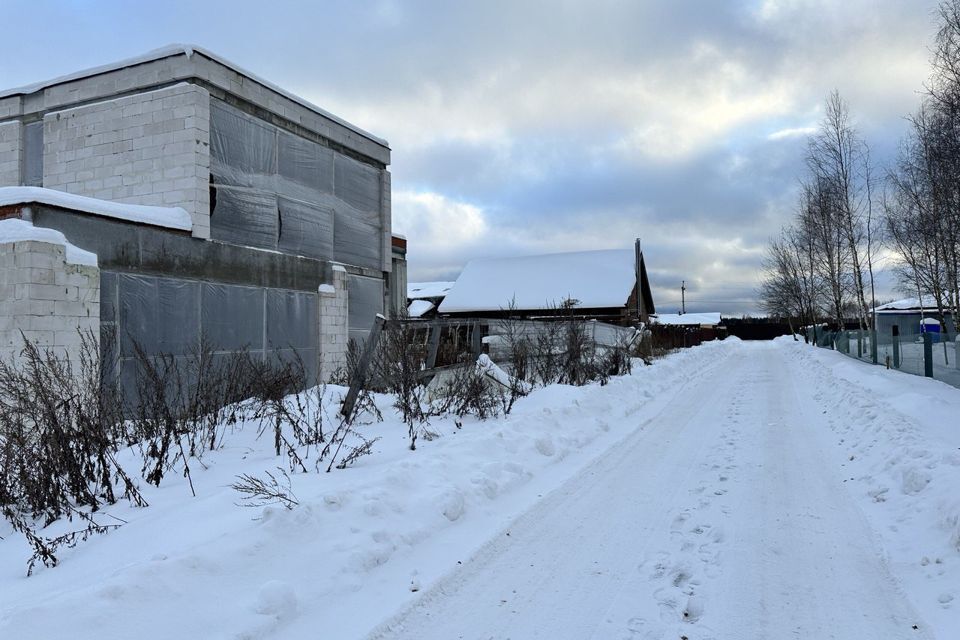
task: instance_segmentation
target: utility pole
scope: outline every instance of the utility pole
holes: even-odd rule
[[[635,282],[636,304],[637,323],[641,323],[642,313],[642,306],[641,273],[642,251],[641,242],[640,238],[635,238]]]
[[[685,313],[685,281],[686,280],[682,281],[681,292],[682,306],[681,311],[681,315]]]

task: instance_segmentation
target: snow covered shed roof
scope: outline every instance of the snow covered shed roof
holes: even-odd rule
[[[719,325],[721,321],[721,314],[718,312],[704,312],[700,313],[668,314],[658,314],[655,319],[655,323],[666,325],[689,326],[712,325]]]
[[[455,283],[447,281],[434,281],[432,282],[412,282],[407,284],[407,298],[413,300],[443,297],[448,293]]]
[[[434,304],[427,300],[413,300],[409,305],[407,309],[407,313],[410,318],[419,318],[430,311],[434,309]]]
[[[569,299],[577,300],[577,309],[591,309],[625,307],[636,282],[635,255],[633,249],[575,252],[505,258],[476,259],[468,263],[437,310],[442,313],[498,311],[508,308],[512,302],[515,309],[525,311],[556,308]],[[648,312],[654,312],[641,254],[641,283]]]
[[[38,187],[0,187],[0,206],[5,206],[37,203],[138,223],[185,231],[192,231],[192,221],[187,211],[179,207],[163,207],[129,204],[103,200],[71,194],[60,191]]]
[[[915,298],[909,298],[895,301],[882,305],[878,306],[871,311],[878,313],[885,313],[889,314],[900,313],[916,313],[922,310],[926,312],[936,311],[937,307],[936,301],[931,297],[925,297],[921,299]]]

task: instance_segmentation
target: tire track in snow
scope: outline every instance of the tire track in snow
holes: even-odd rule
[[[427,592],[414,606],[379,628],[370,638],[551,638],[727,640],[765,638],[930,638],[917,616],[891,579],[860,512],[848,498],[806,428],[802,405],[811,399],[798,397],[783,372],[783,357],[770,345],[743,345],[712,375],[708,372],[693,375],[685,391],[650,419],[650,423],[529,510],[456,572]]]
[[[504,535],[491,541],[460,570],[430,590],[408,611],[380,627],[370,638],[414,637],[421,638],[586,638],[602,625],[618,592],[628,601],[642,572],[641,562],[657,532],[667,531],[676,517],[674,505],[686,497],[699,471],[693,463],[711,443],[701,432],[715,406],[728,391],[744,363],[729,357],[706,370],[693,372],[686,386],[663,410],[648,419],[649,426],[636,432],[515,521]]]

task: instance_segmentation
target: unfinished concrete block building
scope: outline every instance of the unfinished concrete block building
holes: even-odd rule
[[[150,353],[187,354],[205,336],[222,354],[244,348],[263,354],[289,355],[293,349],[325,376],[342,364],[348,338],[364,338],[377,313],[388,313],[392,291],[405,291],[405,261],[391,241],[390,148],[384,141],[206,51],[194,47],[172,46],[131,60],[0,93],[0,218],[20,218],[35,227],[63,233],[64,242],[50,250],[62,260],[44,260],[44,269],[22,268],[38,248],[28,234],[0,236],[0,349],[15,352],[21,329],[43,344],[56,345],[71,320],[35,296],[58,297],[58,291],[38,286],[67,281],[56,273],[73,270],[62,247],[95,253],[98,282],[86,288],[84,312],[98,320],[102,348],[117,359],[121,377],[129,377],[135,340]]]

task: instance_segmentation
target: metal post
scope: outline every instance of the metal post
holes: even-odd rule
[[[640,238],[636,238],[635,243],[635,286],[637,322],[639,324],[642,320],[642,301],[641,278],[641,269],[642,251]]]
[[[955,339],[955,354],[954,359],[956,368],[960,371],[960,334],[959,332]]]
[[[858,333],[858,358],[863,358],[863,330],[859,328]]]
[[[871,329],[870,331],[871,349],[871,353],[873,365],[878,363],[878,352],[877,337],[877,333],[876,329]]]
[[[899,370],[901,365],[900,340],[898,325],[893,325],[892,328],[893,358],[893,364],[894,368]]]
[[[374,324],[367,338],[361,358],[343,403],[340,413],[349,424],[354,408],[360,392],[366,384],[367,372],[382,330],[386,320],[383,315],[377,314]]]
[[[430,328],[428,353],[426,363],[426,368],[431,369],[435,367],[442,330],[442,325],[438,322],[433,322]]]
[[[474,362],[478,359],[482,352],[482,338],[480,328],[480,321],[475,321],[471,326],[471,347],[472,357]]]
[[[932,338],[932,334],[928,332],[924,332],[923,337],[924,365],[925,377],[933,378]]]

